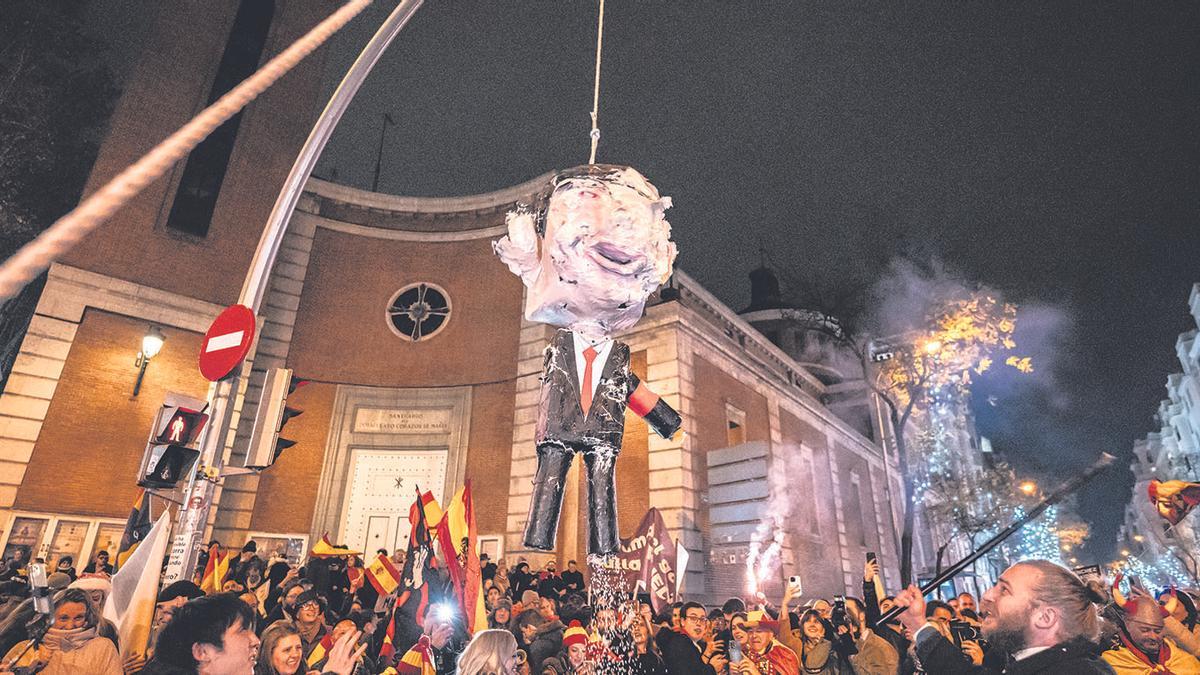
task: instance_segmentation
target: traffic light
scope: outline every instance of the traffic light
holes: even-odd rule
[[[264,469],[272,465],[278,458],[282,451],[295,445],[296,441],[279,437],[280,432],[290,419],[304,413],[300,409],[287,406],[287,398],[299,387],[305,385],[307,381],[293,375],[291,369],[281,368],[274,368],[267,371],[246,454],[245,467],[253,469]]]
[[[196,443],[200,433],[209,419],[204,402],[174,394],[170,394],[156,416],[139,470],[138,485],[146,488],[169,489],[174,487],[187,473],[199,455]]]

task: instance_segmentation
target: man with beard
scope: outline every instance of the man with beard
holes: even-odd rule
[[[988,664],[995,656],[1000,666],[976,666],[932,625],[925,623],[925,599],[918,587],[911,586],[896,597],[896,604],[907,607],[900,619],[912,633],[918,659],[930,675],[952,675],[971,673],[1004,673],[1010,675],[1084,675],[1113,673],[1107,664],[1093,655],[1096,650],[1095,640],[1099,632],[1099,621],[1095,604],[1104,602],[1102,595],[1085,585],[1075,574],[1060,566],[1044,560],[1031,560],[1015,564],[1003,573],[995,586],[985,593],[980,604],[983,636],[997,653],[989,655]]]
[[[1121,647],[1103,653],[1102,657],[1113,669],[1117,675],[1140,675],[1154,673],[1169,673],[1173,675],[1200,675],[1200,661],[1164,636],[1164,623],[1168,612],[1151,598],[1142,596],[1123,601],[1118,595],[1117,602],[1121,606],[1123,623],[1119,635]]]

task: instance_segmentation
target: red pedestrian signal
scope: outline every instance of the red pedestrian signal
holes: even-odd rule
[[[209,419],[204,402],[170,393],[167,401],[158,411],[139,470],[138,485],[145,488],[172,489],[185,476],[199,456],[199,451],[195,446],[198,436]],[[179,402],[187,400],[186,405]]]
[[[159,433],[154,441],[159,444],[172,444],[191,445],[195,440],[208,420],[208,415],[199,411],[179,407],[168,417],[162,419],[158,428]]]

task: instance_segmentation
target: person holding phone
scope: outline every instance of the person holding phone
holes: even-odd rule
[[[649,624],[656,643],[662,653],[669,675],[717,675],[723,671],[728,663],[728,659],[724,655],[724,645],[706,643],[703,638],[708,628],[707,612],[701,603],[689,602],[680,607],[681,632],[653,624]]]

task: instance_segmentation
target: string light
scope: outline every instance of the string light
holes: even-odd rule
[[[1029,523],[1022,528],[1016,550],[1016,561],[1032,559],[1042,559],[1064,564],[1061,556],[1062,548],[1061,540],[1058,533],[1058,506],[1051,506],[1039,517]],[[1022,507],[1018,507],[1016,517],[1024,517],[1025,511]]]

